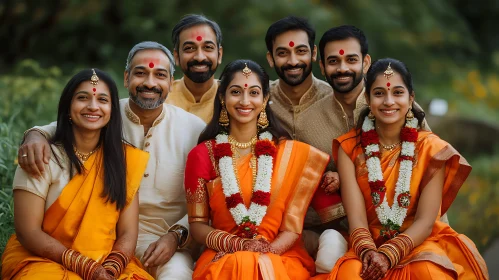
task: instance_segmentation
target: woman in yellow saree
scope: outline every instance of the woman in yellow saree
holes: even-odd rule
[[[471,171],[471,167],[461,155],[449,144],[430,132],[418,130],[425,113],[411,106],[415,100],[410,72],[402,62],[392,59],[382,59],[373,63],[367,73],[366,88],[366,98],[370,107],[360,116],[359,127],[333,141],[333,156],[337,159],[339,172],[342,182],[341,193],[350,228],[350,249],[345,256],[338,260],[328,279],[489,279],[485,263],[472,241],[465,236],[456,232],[447,224],[440,221],[439,217],[447,211],[461,186]]]
[[[237,60],[228,64],[222,74],[215,104],[214,117],[200,137],[199,144],[189,153],[185,174],[185,182],[190,228],[193,239],[207,247],[196,263],[192,279],[307,279],[315,273],[314,261],[306,252],[300,237],[307,208],[329,160],[328,155],[304,143],[282,139],[287,134],[278,124],[267,104],[269,96],[269,81],[264,69],[254,62],[247,60]]]
[[[38,178],[32,178],[19,167],[16,171],[13,187],[14,191],[14,216],[16,233],[8,241],[2,259],[2,279],[152,279],[141,267],[140,263],[133,257],[137,239],[138,223],[138,206],[137,191],[148,160],[148,154],[123,143],[118,93],[116,85],[109,75],[97,69],[87,69],[76,74],[68,83],[62,93],[59,104],[57,130],[51,145],[54,156],[45,167],[45,172]],[[26,156],[22,155],[20,161],[25,160]]]

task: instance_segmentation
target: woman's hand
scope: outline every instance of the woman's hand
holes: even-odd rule
[[[373,250],[369,250],[364,254],[362,262],[362,271],[360,275],[364,280],[375,280],[382,279],[386,274],[389,268],[390,264],[388,258],[384,254],[377,252]]]
[[[243,250],[246,251],[254,252],[267,253],[270,251],[270,243],[266,240],[262,238],[258,238],[260,239],[253,239],[245,241],[243,245]]]
[[[116,278],[107,273],[107,272],[99,263],[99,268],[95,271],[93,275],[92,280],[115,280]]]

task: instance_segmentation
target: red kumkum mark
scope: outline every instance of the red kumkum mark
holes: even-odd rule
[[[249,86],[246,84],[244,84],[244,87],[247,88]]]
[[[96,88],[93,88],[93,92],[96,92]]]
[[[202,37],[201,36],[197,36],[196,39],[198,41],[202,41]]]
[[[389,82],[386,84],[388,88],[389,87],[390,87],[391,84]]]
[[[342,49],[340,49],[339,54],[342,55],[344,54],[344,50]]]
[[[150,68],[154,68],[154,63],[152,62],[150,62],[149,65]]]
[[[289,44],[290,47],[294,47],[295,43],[292,41],[290,41]]]

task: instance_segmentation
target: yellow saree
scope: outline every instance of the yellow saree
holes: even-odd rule
[[[58,199],[45,211],[42,230],[68,248],[73,249],[88,257],[100,263],[104,261],[112,249],[116,239],[116,226],[120,213],[116,208],[115,204],[105,203],[105,198],[101,197],[104,185],[103,175],[102,148],[85,162],[85,171],[81,174],[76,174],[64,188]],[[2,279],[81,279],[80,276],[68,270],[60,264],[48,259],[33,255],[22,246],[14,233],[7,244],[2,259]],[[126,145],[127,173],[127,207],[133,199],[139,188],[141,179],[147,164],[149,154]],[[118,279],[154,279],[142,269],[139,261],[133,258]]]

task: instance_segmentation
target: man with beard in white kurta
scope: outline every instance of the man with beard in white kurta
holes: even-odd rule
[[[128,56],[124,77],[124,85],[128,89],[130,98],[120,99],[120,109],[123,116],[124,139],[133,145],[150,153],[150,158],[139,189],[139,234],[135,253],[151,275],[157,279],[191,279],[193,264],[191,253],[187,245],[189,237],[185,196],[183,184],[185,163],[189,151],[196,145],[199,135],[206,125],[200,118],[177,107],[164,103],[173,81],[174,61],[171,52],[162,45],[155,42],[141,42],[133,47]],[[51,155],[47,139],[55,133],[56,124],[33,128],[27,131],[24,143],[19,150],[22,155],[27,154],[20,163],[21,167],[34,176],[43,172],[43,162],[47,162]]]

